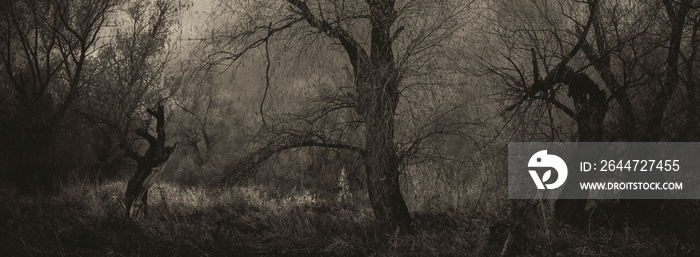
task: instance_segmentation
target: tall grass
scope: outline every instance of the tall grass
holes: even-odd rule
[[[296,190],[285,195],[274,194],[274,189],[263,186],[243,186],[224,189],[179,186],[163,182],[153,185],[149,195],[149,213],[143,217],[132,220],[123,218],[123,192],[126,181],[117,181],[99,185],[88,181],[65,185],[62,193],[47,197],[19,195],[9,190],[1,190],[0,222],[0,256],[310,256],[484,256],[499,255],[509,234],[518,241],[509,248],[510,253],[528,256],[558,255],[597,256],[670,256],[694,253],[698,248],[669,235],[639,228],[618,230],[598,228],[583,232],[554,222],[550,217],[547,202],[520,202],[526,213],[518,224],[509,216],[504,204],[484,204],[480,209],[463,202],[459,209],[447,205],[429,207],[429,202],[410,202],[414,206],[423,206],[413,212],[416,232],[409,234],[386,233],[376,222],[368,205],[336,201],[332,198],[320,196],[309,190]]]

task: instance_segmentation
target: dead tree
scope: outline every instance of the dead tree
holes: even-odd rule
[[[139,153],[131,147],[123,145],[126,152],[126,156],[137,162],[137,171],[128,182],[127,188],[125,194],[126,217],[132,217],[139,214],[140,210],[147,211],[147,205],[148,191],[156,174],[163,170],[177,145],[177,143],[169,147],[164,146],[166,141],[164,108],[162,104],[158,103],[155,110],[148,108],[147,110],[148,114],[156,119],[156,135],[155,137],[148,132],[148,124],[145,128],[137,129],[135,133],[148,142],[148,148],[144,154]],[[136,208],[137,204],[142,208]],[[138,200],[139,198],[141,202],[134,202]]]
[[[585,72],[572,69],[568,64],[586,43],[585,39],[596,17],[598,1],[593,1],[588,3],[590,10],[590,14],[587,21],[582,30],[578,30],[577,43],[560,60],[551,70],[547,71],[544,78],[540,77],[536,50],[531,48],[533,75],[534,80],[530,87],[526,87],[521,92],[520,99],[514,104],[506,108],[506,112],[513,111],[526,101],[541,100],[559,109],[575,121],[578,129],[578,142],[596,142],[603,141],[604,128],[603,123],[607,114],[609,99],[603,88],[592,80]],[[575,225],[582,225],[585,218],[585,212],[586,196],[579,196],[579,199],[558,199],[555,204],[555,216],[564,223]],[[562,85],[568,88],[568,96],[574,104],[572,108],[557,100],[557,85]],[[566,192],[576,189],[567,185],[562,189]],[[523,78],[518,84],[526,85],[528,84]]]
[[[561,109],[575,120],[578,128],[578,142],[598,142],[603,141],[603,136],[604,128],[603,123],[608,111],[608,102],[607,95],[603,89],[591,79],[588,75],[583,72],[576,72],[567,65],[568,61],[580,48],[583,43],[586,34],[584,32],[580,37],[579,43],[570,51],[569,55],[565,58],[551,70],[543,80],[539,80],[539,74],[537,74],[537,60],[535,50],[532,48],[534,78],[535,80],[528,95],[534,96],[539,93],[544,97],[555,97],[547,92],[556,84],[562,84],[568,86],[568,96],[572,99],[574,106],[573,110],[563,105],[557,107]],[[586,201],[584,196],[578,199],[560,199],[555,202],[555,216],[563,222],[575,225],[582,225],[585,218],[585,207]],[[565,192],[573,189],[564,187]],[[555,103],[559,103],[552,99],[550,102]]]
[[[548,73],[546,80],[540,80],[535,74],[535,83],[533,84],[531,94],[535,94],[538,91],[546,91],[554,85],[560,83],[568,86],[568,95],[572,100],[574,104],[574,109],[572,110],[564,106],[561,108],[567,108],[566,111],[576,122],[578,129],[578,142],[598,142],[603,141],[603,135],[604,129],[603,122],[606,116],[608,109],[607,96],[604,90],[584,73],[575,71],[563,62]],[[558,199],[555,204],[555,216],[563,222],[575,225],[583,225],[586,216],[584,212],[586,201],[582,195],[579,199]],[[533,49],[533,64],[536,68],[537,63]],[[563,191],[573,190],[570,185],[569,188],[565,187]]]

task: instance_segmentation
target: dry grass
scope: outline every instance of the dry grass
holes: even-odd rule
[[[486,256],[499,255],[509,233],[514,230],[513,222],[505,216],[504,204],[485,204],[481,207],[447,211],[438,209],[426,210],[414,213],[416,233],[411,234],[389,234],[379,230],[370,209],[364,206],[338,203],[321,198],[304,189],[283,197],[271,197],[266,187],[238,187],[220,191],[204,188],[182,187],[164,183],[157,184],[151,189],[149,214],[137,220],[123,220],[122,194],[126,184],[121,181],[100,185],[83,183],[67,186],[61,194],[48,197],[21,196],[6,190],[1,194],[0,256],[281,256]],[[528,217],[522,217],[526,224],[517,225],[516,242],[510,249],[513,254],[527,256],[673,256],[697,253],[697,245],[686,243],[672,235],[644,229],[609,230],[602,228],[586,231],[576,230],[552,221],[544,208],[534,208]]]

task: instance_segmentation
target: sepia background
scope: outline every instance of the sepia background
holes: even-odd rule
[[[693,200],[507,200],[507,142],[694,142],[700,137],[700,87],[697,77],[700,45],[700,2],[692,0],[529,0],[515,1],[397,0],[4,0],[0,7],[0,255],[10,256],[492,256],[700,256],[699,204]]]

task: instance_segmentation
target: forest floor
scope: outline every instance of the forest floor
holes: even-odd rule
[[[115,182],[102,185],[76,184],[53,196],[43,197],[20,195],[8,190],[0,190],[0,256],[500,256],[505,245],[508,256],[698,256],[698,244],[673,233],[645,228],[606,229],[601,227],[587,230],[575,229],[551,220],[540,212],[524,218],[526,224],[515,226],[506,217],[504,208],[457,210],[438,210],[414,213],[415,231],[410,234],[386,233],[379,228],[369,208],[319,199],[306,192],[290,197],[273,197],[261,190],[248,187],[240,187],[219,191],[159,184],[151,188],[149,213],[137,219],[125,219],[122,198],[125,182]]]

